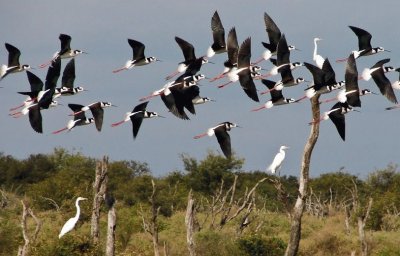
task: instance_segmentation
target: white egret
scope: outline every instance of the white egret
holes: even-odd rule
[[[267,169],[267,171],[269,171],[273,174],[274,174],[278,171],[279,171],[285,158],[285,149],[289,149],[289,147],[284,145],[282,146],[281,146],[279,151],[274,158],[272,163],[271,163]]]
[[[72,230],[77,222],[79,218],[80,214],[80,210],[79,201],[83,200],[87,200],[87,198],[79,197],[76,200],[75,205],[77,209],[76,215],[72,218],[69,219],[64,225],[61,230],[59,235],[59,239],[68,232]]]

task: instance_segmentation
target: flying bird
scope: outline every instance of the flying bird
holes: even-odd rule
[[[135,139],[137,136],[143,120],[144,118],[163,117],[157,113],[148,111],[146,109],[148,102],[148,101],[140,104],[134,107],[134,108],[131,112],[127,112],[124,120],[114,123],[110,126],[114,127],[118,126],[128,121],[131,121],[132,123],[133,138]]]
[[[99,101],[90,104],[83,107],[78,111],[75,112],[71,115],[77,115],[83,112],[90,110],[94,119],[95,123],[96,129],[100,132],[102,128],[104,113],[104,108],[111,107],[109,106],[117,107],[110,102],[105,102]]]
[[[53,56],[51,60],[46,63],[39,65],[40,68],[43,68],[49,65],[53,62],[58,59],[73,58],[81,54],[87,54],[86,52],[81,50],[75,49],[71,49],[70,44],[72,39],[70,35],[64,34],[60,34],[59,37],[60,42],[61,46],[60,51],[57,51]]]
[[[375,54],[381,52],[385,51],[389,52],[391,51],[386,50],[382,47],[375,47],[373,48],[371,44],[372,35],[370,33],[363,29],[353,26],[349,26],[349,27],[356,35],[358,39],[358,48],[360,49],[352,51],[354,55],[355,59],[356,59],[362,56],[367,56]],[[347,60],[346,57],[345,59],[340,59],[336,61],[338,62],[342,62]]]
[[[76,200],[75,204],[77,211],[75,216],[67,221],[62,228],[60,233],[59,235],[59,239],[67,233],[73,229],[77,222],[80,216],[80,209],[79,202],[83,200],[87,200],[87,198],[79,197]]]
[[[121,71],[130,69],[136,66],[141,66],[149,64],[153,62],[160,61],[160,60],[153,56],[151,57],[145,57],[144,50],[145,52],[145,45],[142,43],[133,39],[128,39],[128,42],[131,47],[133,52],[133,56],[131,60],[128,60],[125,65],[121,68],[114,70],[113,69],[113,73],[117,73]]]
[[[288,146],[282,145],[280,148],[279,152],[276,154],[271,164],[268,166],[267,171],[269,171],[273,174],[274,174],[278,171],[279,172],[282,166],[282,164],[285,158],[285,152],[284,150],[289,148]]]
[[[269,59],[276,54],[277,47],[282,34],[280,30],[276,24],[270,16],[265,12],[264,15],[264,20],[266,31],[268,35],[269,41],[269,43],[263,42],[262,43],[262,44],[266,49],[263,53],[261,58],[252,64],[257,64],[264,60],[268,60]],[[293,50],[297,48],[291,44],[288,48],[289,50]]]
[[[81,112],[78,114],[74,115],[74,119],[68,121],[67,126],[59,130],[52,132],[52,134],[57,134],[61,132],[66,130],[71,131],[74,127],[86,125],[96,122],[94,118],[86,118],[84,110],[83,112],[81,111],[84,106],[79,104],[68,104],[68,105],[73,112]]]
[[[217,11],[215,11],[212,17],[211,22],[211,28],[213,36],[213,43],[208,49],[207,54],[208,59],[216,54],[218,54],[223,53],[227,51],[227,47],[225,41],[225,31]]]
[[[8,75],[12,73],[15,73],[30,69],[30,65],[25,64],[21,65],[19,61],[19,60],[21,53],[19,49],[12,45],[5,42],[5,46],[9,54],[8,55],[8,65],[3,64],[0,68],[0,81]]]
[[[265,79],[261,80],[263,84],[267,86],[270,92],[271,96],[271,100],[267,101],[265,104],[260,107],[254,109],[251,111],[259,111],[259,110],[272,108],[274,106],[284,105],[296,102],[296,100],[291,98],[285,98],[282,93],[282,89],[276,89],[276,82],[269,80]]]
[[[194,139],[198,139],[208,135],[208,136],[212,137],[211,136],[215,135],[217,139],[221,149],[226,158],[230,158],[232,154],[231,149],[231,142],[229,133],[228,133],[232,128],[239,127],[241,127],[236,124],[231,122],[223,122],[214,127],[208,129],[206,133],[201,134],[194,137]]]
[[[61,81],[62,81],[61,86],[60,88],[56,88],[56,93],[60,94],[62,96],[67,96],[74,95],[85,90],[82,86],[74,87],[74,82],[76,77],[75,74],[75,60],[73,57],[67,64],[64,69],[63,74]]]

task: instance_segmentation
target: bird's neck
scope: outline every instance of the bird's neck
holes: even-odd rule
[[[79,218],[80,212],[79,200],[78,202],[77,200],[75,204],[77,211],[75,217],[76,219]]]

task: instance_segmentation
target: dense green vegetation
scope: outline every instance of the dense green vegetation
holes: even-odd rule
[[[259,171],[250,172],[242,169],[243,159],[233,158],[227,159],[210,151],[205,159],[198,160],[186,155],[181,156],[185,170],[172,170],[164,177],[153,177],[147,164],[135,161],[110,161],[108,167],[108,190],[116,199],[117,222],[116,237],[116,255],[153,255],[151,235],[143,229],[143,218],[150,219],[151,209],[149,198],[152,193],[151,179],[156,185],[155,205],[159,208],[158,226],[160,239],[160,251],[166,250],[169,255],[187,255],[185,215],[189,191],[192,190],[196,204],[196,220],[195,247],[198,255],[282,255],[286,247],[290,226],[290,211],[297,196],[297,178],[284,176],[279,178]],[[24,199],[43,224],[31,251],[31,255],[103,255],[105,248],[107,209],[102,207],[101,232],[101,242],[98,246],[91,245],[90,230],[91,202],[96,160],[77,153],[72,153],[57,148],[50,155],[37,154],[21,160],[0,153],[0,255],[15,255],[24,242],[20,225],[22,210],[20,200]],[[323,174],[310,180],[310,190],[303,225],[302,240],[300,247],[300,255],[349,255],[353,251],[359,252],[357,217],[365,213],[368,201],[372,198],[373,202],[367,224],[367,239],[372,255],[400,255],[398,235],[400,228],[400,174],[396,166],[390,165],[382,170],[376,170],[363,180],[342,170],[334,173]],[[90,199],[81,203],[82,213],[76,228],[59,240],[58,234],[64,222],[75,214],[74,202],[79,195]],[[249,195],[250,199],[241,212],[229,221],[224,217],[224,213],[232,217]],[[248,192],[263,178],[268,178],[258,185],[253,195]],[[29,220],[29,231],[33,232],[36,223]],[[350,226],[345,228],[346,215]]]

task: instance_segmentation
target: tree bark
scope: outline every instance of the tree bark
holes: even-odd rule
[[[106,252],[106,256],[114,256],[115,252],[115,239],[116,219],[116,214],[114,204],[108,212],[108,224],[107,233]]]
[[[96,166],[95,180],[93,186],[93,202],[91,222],[91,236],[93,244],[97,244],[99,240],[99,229],[100,211],[101,203],[103,200],[106,190],[108,178],[107,174],[108,164],[108,157],[104,156],[102,161],[97,161]]]
[[[18,250],[18,256],[24,256],[29,255],[30,248],[31,244],[35,242],[40,231],[42,224],[40,220],[35,216],[33,212],[30,208],[26,206],[25,202],[21,199],[21,203],[23,207],[23,211],[21,223],[22,230],[24,241],[24,245],[19,247]],[[34,232],[32,236],[30,237],[27,230],[27,219],[30,214],[36,223],[36,227]]]
[[[188,203],[186,213],[185,220],[187,235],[187,242],[189,253],[190,256],[195,256],[195,249],[194,234],[195,230],[194,226],[195,222],[195,203],[192,194],[192,190],[190,190],[188,198]]]
[[[307,195],[307,191],[309,178],[309,171],[312,152],[317,141],[319,134],[319,122],[314,122],[311,127],[310,134],[304,149],[301,167],[299,182],[299,187],[298,196],[295,205],[293,209],[290,236],[287,248],[286,249],[285,256],[292,256],[297,255],[300,241],[301,237],[301,223],[302,217],[304,210],[305,200]],[[312,116],[313,120],[319,120],[320,116],[319,95],[317,95],[311,98]]]
[[[358,224],[359,238],[361,246],[361,255],[363,256],[367,256],[368,254],[368,244],[366,240],[365,232],[365,228],[366,222],[369,216],[370,210],[372,206],[373,199],[369,197],[369,201],[366,212],[364,215],[365,216],[358,216]]]

